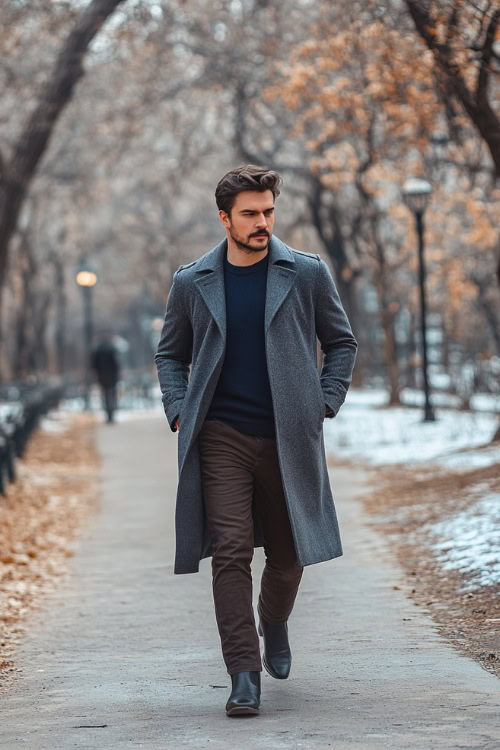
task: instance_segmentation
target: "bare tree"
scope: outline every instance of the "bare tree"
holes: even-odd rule
[[[38,103],[22,130],[9,159],[0,158],[1,171],[0,178],[0,311],[1,309],[1,294],[5,281],[10,243],[16,228],[19,214],[29,187],[41,158],[44,154],[57,121],[72,96],[77,82],[83,74],[83,58],[91,42],[107,19],[123,0],[93,0],[84,10],[64,44],[55,63],[52,74],[39,96]]]
[[[490,100],[489,85],[494,69],[494,62],[498,65],[499,55],[494,46],[500,19],[500,9],[490,1],[466,2],[459,0],[444,4],[439,0],[406,0],[407,7],[418,32],[434,55],[439,74],[444,80],[446,90],[459,101],[489,149],[494,164],[496,176],[500,177],[500,120]],[[475,28],[474,40],[467,44],[464,32],[473,33]],[[474,81],[471,85],[468,67],[475,70]]]

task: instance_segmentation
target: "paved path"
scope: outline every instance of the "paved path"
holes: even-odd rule
[[[362,491],[364,478],[336,468],[331,474],[345,549],[343,558],[307,568],[290,625],[294,662],[289,680],[279,683],[263,672],[262,710],[259,718],[229,719],[223,710],[231,685],[221,658],[211,596],[209,560],[203,562],[200,574],[174,577],[172,520],[177,477],[176,439],[163,418],[152,417],[99,427],[99,445],[102,455],[102,511],[81,541],[71,563],[73,575],[33,618],[33,626],[18,655],[23,674],[3,700],[0,712],[0,747],[4,750],[47,750],[141,748],[152,750],[176,750],[181,747],[226,749],[317,748],[386,748],[424,750],[439,748],[476,748],[496,750],[500,747],[500,682],[475,663],[457,653],[436,632],[430,619],[400,591],[392,589],[401,574],[382,538],[364,524],[356,495]],[[255,573],[262,571],[262,553],[256,552]]]

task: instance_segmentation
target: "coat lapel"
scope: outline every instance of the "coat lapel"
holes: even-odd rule
[[[267,280],[265,312],[265,334],[266,336],[273,320],[278,310],[283,303],[295,283],[297,273],[294,269],[295,261],[292,253],[285,244],[272,235],[269,250],[270,253]],[[286,261],[288,265],[283,262]]]
[[[226,321],[224,281],[223,262],[227,237],[214,248],[199,259],[196,269],[195,287],[201,295],[217,325],[224,340],[226,337]]]
[[[205,302],[219,329],[224,342],[226,337],[226,313],[223,262],[227,246],[227,237],[198,261],[196,271],[198,276],[195,280],[195,286]],[[265,311],[265,334],[266,334],[278,310],[293,286],[296,278],[296,272],[293,267],[295,263],[293,254],[285,244],[272,234],[269,246],[269,259],[267,281]]]

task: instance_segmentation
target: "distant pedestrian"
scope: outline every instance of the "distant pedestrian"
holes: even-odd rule
[[[318,254],[296,250],[273,235],[274,205],[282,179],[276,172],[252,165],[228,172],[217,185],[216,200],[226,238],[195,261],[183,265],[175,272],[166,307],[165,320],[155,357],[165,412],[172,432],[179,430],[175,574],[198,572],[200,560],[212,555],[213,596],[224,661],[233,685],[226,707],[227,716],[259,714],[262,665],[258,633],[264,638],[263,667],[276,679],[287,679],[292,664],[287,622],[295,601],[304,566],[339,557],[343,553],[324,449],[323,420],[337,416],[350,384],[358,347],[327,264]],[[258,603],[259,627],[257,632],[252,603],[251,560],[256,546],[264,546],[266,558]],[[317,362],[317,337],[325,354],[321,374]],[[187,627],[198,627],[195,611]]]
[[[112,341],[112,334],[106,333],[101,337],[101,341],[92,353],[91,366],[96,373],[97,379],[101,389],[103,405],[107,415],[107,422],[111,424],[114,420],[114,413],[117,407],[117,385],[119,378],[119,363],[117,353]]]

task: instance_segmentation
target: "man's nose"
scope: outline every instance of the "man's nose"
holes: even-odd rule
[[[257,226],[258,228],[262,228],[267,227],[267,220],[266,216],[262,213],[259,217],[257,222]]]

